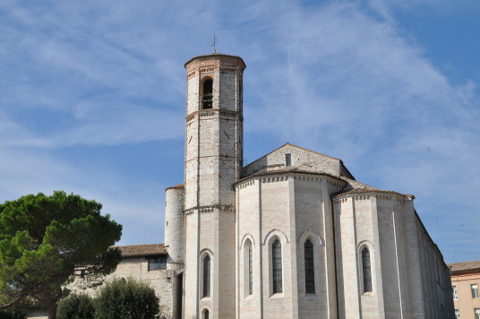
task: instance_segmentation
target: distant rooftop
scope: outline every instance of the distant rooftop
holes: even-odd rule
[[[447,264],[450,268],[450,270],[451,274],[467,272],[469,272],[477,270],[480,272],[480,260],[476,260],[478,261],[471,261],[455,263]]]
[[[167,252],[164,246],[164,244],[147,244],[145,245],[138,245],[120,246],[116,246],[116,248],[119,248],[122,252],[122,256],[125,257],[134,257],[149,256],[167,254]]]

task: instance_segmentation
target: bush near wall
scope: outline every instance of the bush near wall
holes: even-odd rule
[[[151,288],[146,283],[137,281],[131,278],[126,279],[120,278],[106,283],[99,291],[95,299],[85,295],[72,295],[60,301],[57,312],[57,319],[157,319],[159,312],[159,299],[155,296],[155,291]]]
[[[18,311],[0,311],[0,319],[26,319],[26,315],[24,312]]]
[[[83,294],[78,295],[72,294],[65,298],[60,301],[57,310],[57,319],[95,319],[95,310],[93,300],[89,295]]]
[[[159,310],[159,300],[156,296],[154,290],[145,283],[136,281],[131,278],[126,279],[122,278],[118,279],[114,279],[101,288],[96,300],[96,318],[100,319],[153,319],[158,318]]]

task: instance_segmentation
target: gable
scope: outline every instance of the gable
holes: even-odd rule
[[[336,176],[345,176],[353,179],[353,177],[345,167],[340,159],[335,158],[287,143],[286,144],[244,167],[242,171],[242,178],[257,173],[268,172],[277,170],[300,169],[306,171],[327,173]]]

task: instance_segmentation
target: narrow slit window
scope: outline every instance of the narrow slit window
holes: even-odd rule
[[[252,295],[253,293],[253,270],[252,251],[252,245],[249,245],[248,259],[249,275],[249,295]]]
[[[370,254],[368,249],[364,248],[362,252],[362,258],[363,276],[364,292],[372,292],[372,282],[371,267]]]
[[[313,245],[311,241],[307,240],[304,245],[305,261],[305,277],[306,289],[306,293],[309,293],[314,294],[315,292],[314,271],[314,255]]]
[[[285,154],[286,166],[291,166],[291,154]]]
[[[207,79],[203,84],[203,104],[202,108],[205,109],[210,109],[212,108],[213,100],[213,80],[211,79]]]
[[[272,267],[273,289],[273,293],[282,293],[283,289],[282,288],[282,263],[281,248],[281,244],[278,239],[272,244]]]
[[[208,256],[206,256],[203,261],[203,297],[209,297],[210,295],[210,257]]]
[[[209,319],[209,312],[210,311],[206,310],[204,312],[204,319]]]

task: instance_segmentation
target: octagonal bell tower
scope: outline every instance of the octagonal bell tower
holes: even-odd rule
[[[235,318],[235,198],[232,184],[240,178],[243,157],[243,72],[246,66],[240,57],[215,53],[215,54],[194,57],[185,64],[187,80],[186,127],[184,192],[185,240],[185,273],[184,318],[204,318],[208,311],[207,318]]]

